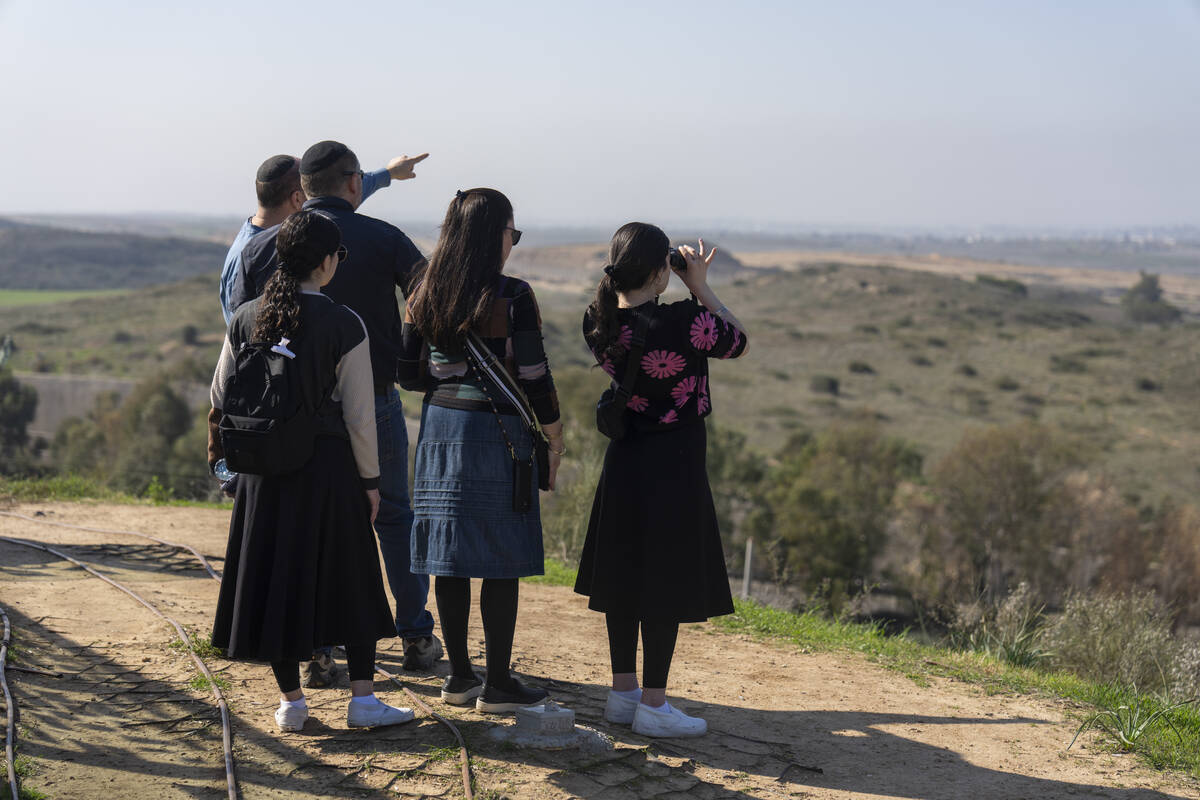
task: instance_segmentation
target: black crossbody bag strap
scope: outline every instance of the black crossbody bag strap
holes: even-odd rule
[[[645,348],[645,339],[649,323],[648,316],[636,311],[636,319],[633,331],[632,344],[622,382],[616,389],[622,409],[632,395],[633,388]]]

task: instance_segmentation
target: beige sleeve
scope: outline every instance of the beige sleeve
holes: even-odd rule
[[[349,434],[353,452],[361,478],[376,478],[380,475],[375,418],[374,387],[369,345],[364,329],[364,339],[340,359],[336,369],[337,380],[332,398],[341,403],[343,417]]]
[[[225,385],[233,368],[234,362],[230,340],[227,334],[224,341],[220,356],[214,374],[210,392],[210,399],[212,407],[216,409],[224,409],[224,399]]]

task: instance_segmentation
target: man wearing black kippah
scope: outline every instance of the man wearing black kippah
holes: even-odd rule
[[[238,261],[242,250],[251,237],[267,228],[280,224],[286,217],[300,209],[306,199],[300,182],[299,159],[289,155],[275,155],[263,162],[256,175],[257,212],[246,219],[229,248],[221,274],[219,296],[226,325],[230,321],[234,308],[232,298],[238,267]],[[403,180],[415,177],[414,166],[428,157],[428,153],[412,157],[405,155],[392,159],[385,168],[363,174],[362,201],[379,189],[388,186],[394,180]]]
[[[395,387],[402,320],[395,288],[407,294],[409,279],[425,260],[406,234],[388,223],[356,213],[363,196],[364,174],[354,153],[341,142],[324,141],[310,147],[301,158],[298,171],[307,200],[302,206],[327,216],[338,225],[347,256],[323,293],[359,314],[367,328],[375,387],[375,407],[379,450],[381,503],[375,524],[389,584],[396,602],[396,632],[403,640],[405,670],[428,670],[442,654],[442,645],[433,634],[433,619],[427,608],[429,577],[410,572],[410,541],[413,516],[408,493],[408,437],[400,397]],[[251,237],[241,254],[238,279],[233,298],[233,307],[260,294],[277,265],[275,249],[276,226]]]

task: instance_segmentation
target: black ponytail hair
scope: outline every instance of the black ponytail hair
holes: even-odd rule
[[[322,215],[307,209],[289,216],[282,224],[276,238],[277,268],[266,284],[256,317],[253,338],[257,341],[275,342],[284,337],[295,338],[300,330],[300,284],[311,276],[330,254],[336,252],[341,242],[340,233],[335,223]]]
[[[611,240],[609,262],[598,286],[595,298],[588,310],[593,327],[591,332],[597,354],[606,357],[611,362],[622,356],[625,350],[618,344],[619,331],[617,292],[626,293],[639,289],[658,277],[665,264],[670,245],[668,237],[661,229],[648,223],[630,222],[618,229]]]

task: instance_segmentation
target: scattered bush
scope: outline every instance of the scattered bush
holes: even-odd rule
[[[1142,377],[1137,379],[1135,383],[1137,390],[1148,392],[1160,391],[1162,387],[1159,383],[1149,378]]]
[[[946,340],[939,337],[930,337],[926,339],[926,344],[931,347],[940,348],[944,348],[948,346],[948,344]]]
[[[851,361],[848,368],[851,373],[860,374],[875,374],[875,370],[868,364],[862,361]]]
[[[915,325],[912,315],[906,315],[897,319],[892,323],[895,328],[906,328]]]
[[[957,373],[967,377],[974,377],[978,375],[977,370],[972,366],[968,364],[962,364],[957,367],[955,371]]]
[[[856,332],[872,335],[879,335],[881,332],[877,326],[870,324],[860,324],[853,327]]]
[[[1031,667],[1039,664],[1050,655],[1042,646],[1042,633],[1044,605],[1038,604],[1027,584],[1022,583],[1000,603],[990,605],[979,599],[969,604],[960,604],[948,631],[948,637],[951,644],[961,649],[983,652],[1015,666]]]
[[[1070,356],[1062,355],[1050,355],[1050,372],[1069,374],[1079,374],[1087,371],[1087,366],[1084,362]]]
[[[1120,302],[1127,318],[1134,322],[1145,323],[1169,324],[1178,321],[1181,316],[1181,310],[1164,301],[1159,276],[1140,271],[1140,277],[1137,283],[1124,293]]]
[[[1013,320],[1027,324],[1052,329],[1059,329],[1067,327],[1079,327],[1092,323],[1092,318],[1083,313],[1067,309],[1058,309],[1044,308],[1019,313],[1014,315]]]
[[[1015,391],[1020,388],[1020,384],[1014,379],[1009,376],[1003,376],[995,380],[994,387],[1001,391]]]
[[[1062,614],[1046,627],[1044,641],[1054,666],[1072,671],[1091,681],[1137,687],[1145,691],[1192,691],[1194,686],[1175,686],[1183,676],[1178,675],[1177,663],[1187,655],[1184,645],[1171,635],[1172,620],[1168,609],[1150,592],[1122,595],[1074,595],[1068,599]]]
[[[924,355],[914,355],[909,359],[912,364],[923,367],[929,367],[933,366],[933,362]]]
[[[1016,296],[1024,297],[1028,295],[1028,289],[1026,285],[1016,280],[1001,278],[988,274],[976,274],[975,280],[977,284],[1001,290]]]
[[[811,392],[828,394],[837,396],[839,394],[840,386],[838,379],[835,377],[827,375],[814,375],[810,381],[810,388]]]

